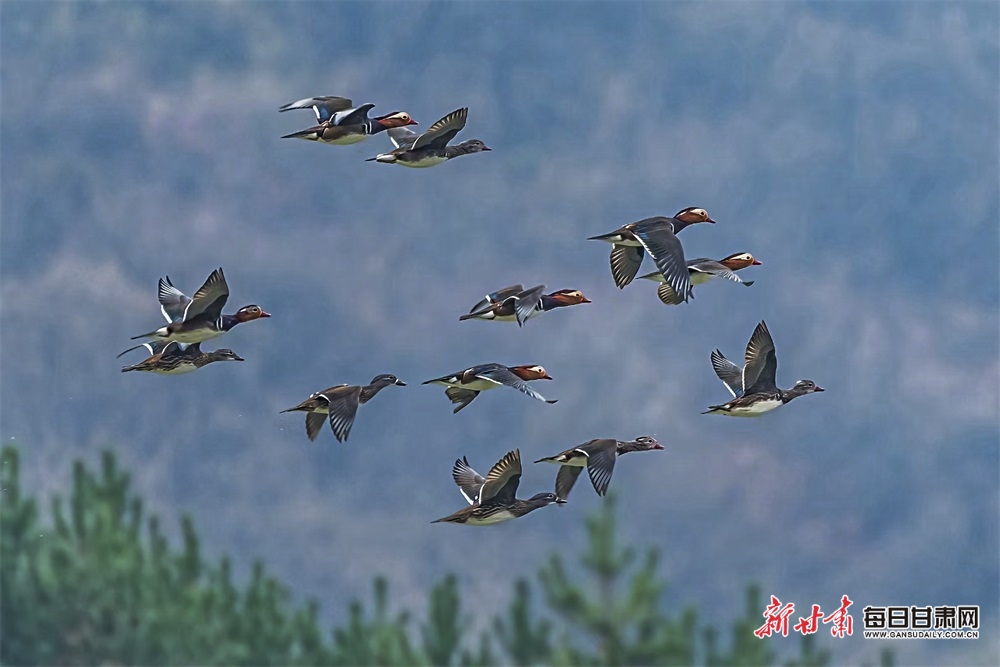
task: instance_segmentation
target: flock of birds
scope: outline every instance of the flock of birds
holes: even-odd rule
[[[617,457],[632,452],[664,449],[652,436],[640,436],[634,440],[596,439],[537,461],[559,465],[554,492],[543,492],[525,500],[515,497],[522,471],[519,449],[508,452],[482,477],[464,458],[454,461],[452,477],[469,505],[434,522],[488,525],[523,516],[540,507],[564,502],[585,467],[597,494],[606,495]],[[280,107],[278,111],[313,110],[318,124],[285,137],[339,145],[355,144],[385,131],[395,148],[367,160],[416,168],[431,167],[460,156],[492,150],[477,138],[449,145],[467,123],[468,107],[452,111],[419,134],[408,128],[418,124],[405,110],[370,118],[372,103],[354,106],[348,98],[328,96],[302,99]],[[665,305],[679,305],[693,298],[693,287],[718,278],[749,286],[754,282],[742,280],[735,272],[762,263],[745,251],[717,260],[702,258],[687,261],[677,235],[689,225],[714,222],[704,208],[688,207],[671,217],[658,216],[631,223],[607,233],[589,238],[613,244],[610,256],[611,275],[619,289],[634,281],[646,253],[658,269],[640,277],[660,283],[656,294]],[[218,361],[244,361],[229,348],[203,352],[200,343],[225,334],[239,324],[271,316],[256,305],[246,305],[233,314],[222,314],[230,293],[222,268],[218,268],[190,298],[174,286],[169,277],[159,278],[158,299],[166,325],[136,337],[152,339],[119,354],[145,347],[151,356],[139,363],[122,368],[122,372],[139,371],[161,374],[182,374]],[[776,383],[776,352],[767,324],[761,320],[750,337],[742,367],[730,361],[717,349],[711,353],[712,368],[733,397],[728,402],[712,406],[704,413],[741,417],[757,417],[805,394],[824,391],[811,380],[800,380],[790,389],[779,389]],[[314,441],[327,421],[337,441],[347,441],[359,406],[368,402],[385,387],[406,385],[392,374],[380,374],[363,386],[341,384],[319,391],[285,412],[305,412],[306,435]],[[556,403],[535,391],[528,382],[552,379],[541,365],[506,366],[487,362],[423,382],[442,386],[456,413],[464,409],[483,391],[506,386],[544,403]],[[591,302],[578,290],[567,289],[546,293],[544,284],[527,289],[518,283],[487,295],[458,320],[478,319],[523,324],[530,319],[556,309]]]

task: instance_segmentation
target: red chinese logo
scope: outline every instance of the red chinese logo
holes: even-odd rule
[[[835,611],[829,615],[824,615],[819,605],[812,605],[810,615],[806,617],[799,617],[798,621],[792,629],[804,635],[814,634],[818,631],[820,623],[831,624],[830,632],[833,637],[842,638],[853,634],[853,620],[847,609],[854,603],[845,594],[841,600],[841,606]],[[779,633],[787,638],[788,632],[788,618],[794,611],[794,603],[782,604],[778,598],[772,595],[770,603],[762,615],[767,619],[764,625],[753,632],[759,638],[767,637]]]
[[[780,600],[772,595],[770,604],[762,615],[767,619],[765,624],[753,632],[759,639],[780,632],[783,636],[787,637],[788,633],[788,618],[794,611],[794,603],[789,603],[782,606]]]

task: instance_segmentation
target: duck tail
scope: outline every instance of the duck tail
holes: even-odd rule
[[[491,312],[491,307],[484,308],[485,309],[468,313],[460,316],[458,321],[462,321],[475,318],[479,318],[487,313]]]
[[[315,140],[317,136],[309,136],[312,135],[316,135],[318,130],[314,127],[282,136],[281,139],[290,138],[299,138],[309,140]]]

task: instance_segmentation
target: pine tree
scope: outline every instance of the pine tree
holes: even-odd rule
[[[524,666],[549,663],[552,652],[550,637],[552,630],[551,621],[535,617],[531,608],[531,591],[528,581],[519,578],[515,584],[514,595],[505,618],[498,618],[495,624],[498,640],[512,665]]]
[[[696,612],[690,607],[673,616],[664,610],[665,583],[658,574],[658,552],[619,546],[615,529],[615,501],[609,497],[598,512],[585,520],[590,542],[574,572],[555,554],[538,572],[544,606],[533,609],[533,586],[526,580],[517,580],[509,607],[476,638],[467,638],[472,621],[463,615],[457,578],[449,574],[429,592],[427,612],[415,644],[407,611],[390,612],[389,587],[384,576],[374,579],[372,613],[356,598],[348,604],[346,623],[326,636],[320,630],[316,601],[293,609],[287,587],[265,573],[264,563],[257,561],[245,586],[234,585],[228,558],[214,565],[203,562],[194,525],[188,517],[181,517],[181,546],[174,548],[162,534],[157,516],[144,518],[141,500],[129,493],[129,476],[118,470],[113,454],[102,455],[100,476],[75,463],[69,501],[53,498],[51,522],[41,522],[37,500],[22,495],[16,449],[2,449],[0,524],[0,664],[409,665],[423,664],[474,667],[499,664],[646,665],[775,665],[774,644],[752,635],[763,621],[760,589],[748,588],[745,614],[734,622],[729,646],[720,649],[714,628],[699,630]],[[799,654],[785,667],[818,667],[829,663],[829,651],[816,648],[813,636],[802,637]],[[892,653],[881,654],[881,667],[892,667]]]
[[[618,546],[615,530],[615,499],[609,496],[598,512],[586,520],[590,548],[581,557],[583,577],[571,576],[558,553],[552,556],[539,575],[549,606],[562,620],[566,627],[566,642],[557,650],[558,662],[569,664],[623,665],[689,665],[694,663],[696,614],[692,609],[685,610],[678,619],[669,618],[662,611],[662,599],[666,586],[657,574],[658,552],[648,548],[639,561],[636,549]]]
[[[430,664],[442,667],[452,665],[459,657],[463,633],[463,624],[461,616],[461,603],[457,578],[450,573],[430,591],[427,620],[422,628],[423,651]]]
[[[0,572],[3,630],[0,661],[5,664],[295,664],[327,664],[330,658],[319,636],[314,603],[301,610],[290,610],[287,589],[265,573],[262,563],[255,564],[250,581],[242,591],[231,583],[228,560],[213,568],[202,563],[193,524],[186,517],[181,519],[182,549],[173,549],[161,532],[156,516],[144,521],[141,501],[128,493],[129,476],[119,471],[112,453],[103,454],[99,478],[77,461],[73,470],[73,483],[68,504],[58,497],[53,500],[51,527],[40,523],[36,501],[21,496],[17,450],[4,447],[0,475],[5,492],[0,512]]]
[[[390,617],[388,601],[388,581],[380,576],[374,580],[374,612],[371,618],[367,617],[362,603],[357,599],[350,601],[347,626],[334,629],[333,665],[350,666],[406,666],[420,663],[419,654],[411,645],[408,632],[409,616],[405,611]]]

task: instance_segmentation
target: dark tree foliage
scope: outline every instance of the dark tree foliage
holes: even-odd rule
[[[2,450],[0,525],[0,661],[4,665],[58,664],[341,665],[602,665],[778,665],[772,643],[752,636],[763,610],[759,589],[749,587],[745,616],[734,623],[728,647],[720,647],[716,630],[699,626],[696,610],[689,607],[672,616],[663,601],[667,586],[658,573],[658,552],[620,546],[615,532],[615,500],[610,497],[586,523],[590,543],[575,568],[553,554],[539,572],[539,588],[522,579],[515,582],[508,608],[489,619],[471,619],[463,613],[458,581],[452,574],[430,589],[422,624],[413,629],[408,611],[392,611],[387,579],[375,578],[370,612],[360,599],[349,602],[341,624],[325,634],[320,628],[317,603],[293,606],[288,589],[266,573],[262,562],[254,562],[248,582],[233,584],[229,560],[206,564],[200,556],[197,536],[189,517],[181,517],[181,545],[173,548],[162,534],[156,517],[144,517],[141,500],[129,494],[129,476],[118,469],[113,454],[104,453],[98,475],[75,463],[70,498],[53,497],[50,522],[41,520],[38,501],[21,493],[16,448]],[[827,664],[831,656],[805,636],[797,656],[784,664],[788,667],[813,667]],[[884,652],[881,664],[892,665],[892,655]],[[475,633],[475,621],[488,623],[483,630]]]

